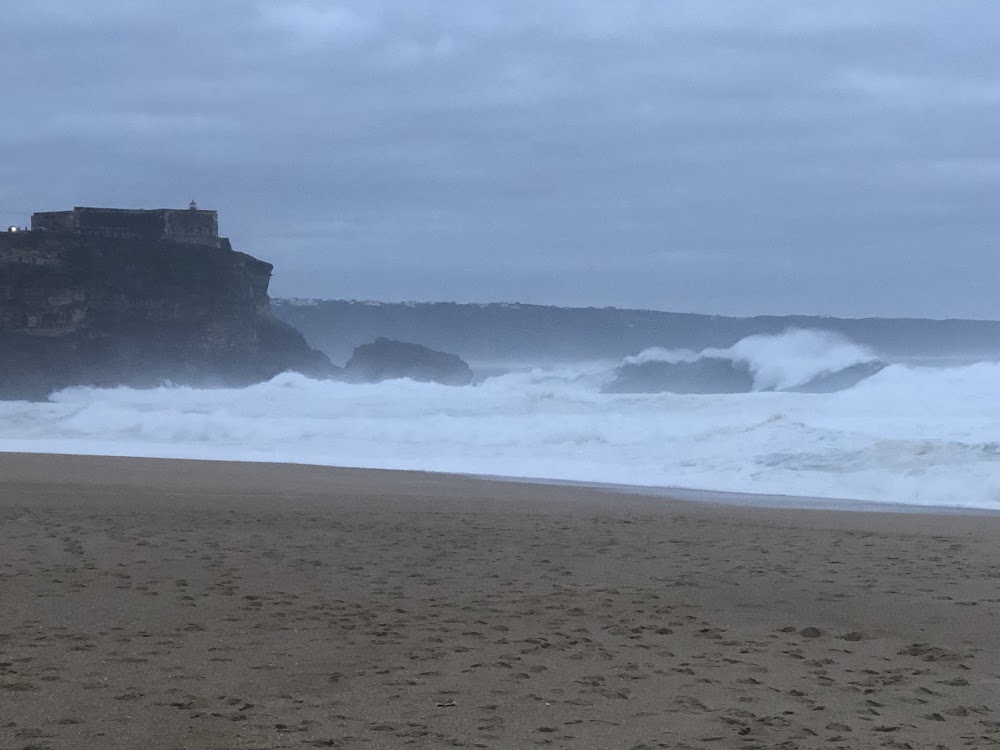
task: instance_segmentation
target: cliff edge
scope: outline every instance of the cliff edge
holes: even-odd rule
[[[166,381],[202,386],[243,385],[267,379],[286,369],[323,377],[336,370],[325,355],[310,348],[297,329],[271,316],[267,291],[273,265],[232,249],[227,239],[218,237],[217,245],[183,241],[154,234],[67,231],[21,231],[0,233],[0,399],[43,399],[52,391],[72,385],[151,387]]]

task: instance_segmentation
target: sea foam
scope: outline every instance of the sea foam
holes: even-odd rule
[[[841,498],[935,506],[1000,509],[1000,394],[1000,363],[986,362],[957,367],[918,367],[895,363],[851,388],[836,393],[756,392],[724,395],[608,394],[600,390],[619,362],[600,362],[518,370],[462,388],[398,380],[367,386],[315,380],[289,373],[244,389],[199,389],[166,386],[150,390],[73,388],[55,394],[46,403],[0,402],[0,450],[202,458],[409,469],[667,487],[690,487],[726,491]],[[847,367],[872,353],[843,341],[793,334],[787,340],[746,340],[728,351],[752,361],[761,383],[792,385],[822,368]]]
[[[729,348],[708,348],[698,351],[652,347],[635,356],[624,358],[623,365],[635,365],[660,362],[674,364],[713,360],[729,363],[733,366],[745,368],[752,382],[752,390],[763,391],[796,389],[822,377],[879,361],[874,351],[855,343],[835,332],[798,329],[790,329],[781,334],[748,336]]]

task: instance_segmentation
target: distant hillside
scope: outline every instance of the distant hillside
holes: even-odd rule
[[[885,357],[919,357],[1000,356],[1000,321],[893,319],[882,318],[852,319],[812,316],[765,316],[745,318],[610,308],[572,308],[504,303],[474,304],[440,303],[383,303],[367,301],[274,299],[272,313],[302,331],[311,345],[325,352],[335,362],[345,362],[355,347],[381,337],[412,342],[457,354],[467,360],[481,362],[516,361],[548,362],[629,356],[651,346],[697,349],[729,346],[751,334],[778,333],[792,327],[836,331],[873,348]]]

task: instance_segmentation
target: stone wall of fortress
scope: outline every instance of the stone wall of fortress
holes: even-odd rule
[[[220,247],[220,239],[218,233],[218,217],[216,211],[189,209],[156,209],[150,210],[77,207],[71,211],[41,212],[32,215],[32,231],[70,232],[84,236],[146,240],[165,239],[184,243]]]

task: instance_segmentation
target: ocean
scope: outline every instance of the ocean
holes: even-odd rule
[[[285,462],[339,466],[420,470],[591,483],[856,500],[912,506],[1000,510],[1000,362],[889,362],[878,372],[834,393],[801,392],[796,389],[822,376],[873,361],[877,355],[842,338],[812,331],[790,331],[783,335],[751,337],[726,350],[684,351],[649,350],[627,360],[533,365],[529,363],[472,363],[482,374],[473,386],[453,387],[399,380],[367,385],[312,380],[290,372],[246,389],[198,389],[167,384],[153,390],[73,388],[54,393],[48,402],[0,402],[0,451],[15,451]],[[621,365],[654,361],[670,363],[728,359],[751,373],[751,390],[737,393],[608,393],[605,389]]]

